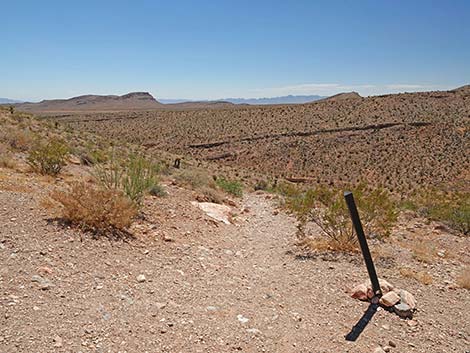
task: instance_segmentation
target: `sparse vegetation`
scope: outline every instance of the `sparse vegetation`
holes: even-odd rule
[[[420,262],[429,263],[429,264],[434,262],[436,257],[437,251],[436,247],[433,243],[425,242],[415,242],[410,244],[410,249],[412,253],[413,258]]]
[[[149,194],[153,196],[160,197],[164,197],[168,195],[163,186],[159,184],[154,184],[156,185],[151,186],[149,190]]]
[[[407,267],[401,267],[399,271],[402,276],[406,278],[410,278],[415,280],[425,285],[429,285],[433,282],[433,278],[432,277],[429,273],[422,271],[417,271]]]
[[[243,194],[243,184],[237,181],[229,180],[223,177],[219,177],[216,181],[217,186],[224,191],[228,193],[237,197],[241,197]]]
[[[2,131],[0,131],[0,139],[9,146],[12,150],[17,151],[24,152],[30,150],[34,144],[34,136],[32,132],[28,130],[22,130],[16,127],[11,126],[7,128],[2,128]]]
[[[97,165],[95,168],[95,176],[106,189],[122,191],[129,199],[137,205],[140,205],[145,194],[158,185],[158,179],[155,166],[152,162],[146,160],[143,156],[132,154],[127,159],[120,161],[113,157],[110,161],[109,165]]]
[[[464,288],[470,290],[470,266],[466,266],[458,277],[457,280],[457,284],[462,288]]]
[[[2,153],[4,154],[0,154],[0,167],[12,169],[16,168],[17,164],[10,154],[8,153]]]
[[[189,187],[195,190],[205,187],[215,188],[216,185],[212,177],[210,177],[206,170],[200,169],[184,169],[179,172],[175,177],[177,183],[183,186]]]
[[[137,209],[134,203],[119,191],[110,189],[98,188],[91,184],[79,183],[75,183],[69,191],[57,191],[52,194],[52,198],[61,205],[61,216],[67,221],[78,227],[100,234],[118,234],[124,232],[131,224],[137,213]]]
[[[435,189],[425,191],[415,199],[416,204],[414,207],[418,213],[430,219],[442,222],[451,228],[465,235],[470,235],[470,192],[446,192]]]
[[[35,147],[30,152],[28,158],[28,163],[34,171],[42,174],[54,176],[58,174],[66,164],[66,158],[69,153],[69,148],[62,140],[56,139],[52,139],[45,143],[37,142]]]
[[[321,233],[326,239],[326,244],[322,239],[321,243],[332,249],[342,251],[350,251],[357,248],[356,239],[348,210],[343,197],[343,193],[339,190],[324,186],[308,190],[287,200],[286,206],[296,214],[298,222],[298,237],[303,246],[309,244],[316,246],[320,243],[317,239],[309,237],[307,229],[310,222],[319,227]],[[367,190],[363,184],[353,189],[356,202],[366,234],[370,237],[383,237],[388,235],[397,217],[394,205],[386,191],[381,189]]]
[[[246,169],[283,178],[292,176],[307,177],[315,184],[330,184],[336,187],[358,183],[363,180],[373,187],[382,186],[394,193],[410,193],[420,188],[439,183],[448,184],[462,178],[470,167],[469,159],[468,118],[470,112],[466,96],[443,91],[438,99],[430,92],[363,98],[358,105],[349,100],[325,101],[309,105],[287,106],[248,107],[226,110],[208,109],[172,111],[103,113],[85,113],[60,121],[77,129],[94,132],[114,140],[122,140],[191,156],[202,160],[223,157],[220,161],[223,165]],[[126,119],[137,115],[140,119]],[[384,123],[398,124],[391,127]],[[237,149],[237,158],[227,156],[233,156]]]

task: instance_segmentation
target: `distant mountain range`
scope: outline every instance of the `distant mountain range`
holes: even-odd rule
[[[16,100],[5,98],[0,98],[0,104],[11,104],[20,103],[23,101]]]
[[[267,98],[228,98],[217,100],[215,101],[228,102],[234,104],[264,105],[275,104],[299,104],[311,102],[326,98],[326,97],[315,95],[289,95],[287,96],[273,97]],[[183,99],[160,99],[159,101],[164,104],[173,104],[191,102],[196,102],[195,100]],[[202,101],[196,101],[199,102],[209,102],[209,100],[204,100]]]
[[[37,103],[25,102],[4,98],[0,99],[0,104],[14,104],[18,110],[36,112],[63,112],[86,111],[115,111],[138,110],[171,109],[217,109],[224,108],[228,109],[236,107],[238,105],[264,105],[287,104],[298,104],[314,102],[323,99],[334,100],[356,98],[361,98],[356,92],[343,93],[330,97],[324,97],[316,95],[306,95],[296,96],[292,95],[268,98],[229,98],[221,100],[210,100],[194,101],[182,99],[164,99],[157,101],[149,92],[132,92],[121,96],[115,95],[84,95],[67,99],[44,100]]]

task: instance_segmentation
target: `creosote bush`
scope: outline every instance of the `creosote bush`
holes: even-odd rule
[[[27,161],[33,170],[42,174],[55,176],[55,175],[59,174],[62,169],[66,164],[66,159],[69,153],[69,147],[62,141],[58,139],[53,139],[45,143],[38,142],[34,148],[30,152]]]
[[[89,184],[83,183],[77,183],[72,185],[71,189],[65,192],[59,191],[54,192],[51,197],[61,205],[61,216],[70,223],[81,228],[101,234],[111,233],[115,234],[123,231],[130,226],[137,213],[136,205],[124,195],[120,192],[116,190],[106,189]]]
[[[121,191],[133,202],[137,205],[141,204],[146,193],[158,186],[157,168],[153,163],[138,155],[132,155],[124,161],[118,161],[115,157],[111,157],[109,165],[95,165],[95,176],[104,188],[112,190],[117,190]]]
[[[353,251],[357,249],[357,242],[347,206],[342,191],[324,186],[320,186],[300,193],[290,192],[292,196],[287,199],[286,206],[297,216],[298,224],[298,237],[301,245],[309,246],[315,248],[343,251]],[[360,185],[352,189],[364,229],[367,236],[380,238],[388,235],[397,218],[394,204],[385,190],[381,189],[368,190],[364,185]],[[312,222],[320,229],[322,237],[316,239],[309,236],[308,227]]]

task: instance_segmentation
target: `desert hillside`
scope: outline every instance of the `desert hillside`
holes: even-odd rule
[[[470,97],[468,85],[451,91],[398,94],[363,98],[354,93],[309,104],[260,107],[240,107],[236,109],[132,112],[124,112],[112,114],[94,114],[80,113],[55,117],[54,120],[78,130],[98,133],[110,138],[139,144],[151,150],[164,150],[189,156],[202,160],[216,161],[219,166],[234,167],[275,176],[302,179],[318,184],[345,185],[362,181],[386,187],[390,190],[408,193],[427,186],[455,186],[468,188],[470,164]]]

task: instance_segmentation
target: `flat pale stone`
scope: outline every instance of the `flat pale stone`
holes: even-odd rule
[[[390,291],[382,296],[379,301],[380,304],[387,307],[391,307],[398,303],[400,301],[400,297],[396,292],[392,291]]]
[[[214,203],[206,202],[190,202],[195,206],[199,208],[203,211],[210,217],[218,221],[222,222],[226,224],[231,224],[232,208],[226,205],[222,205]]]

